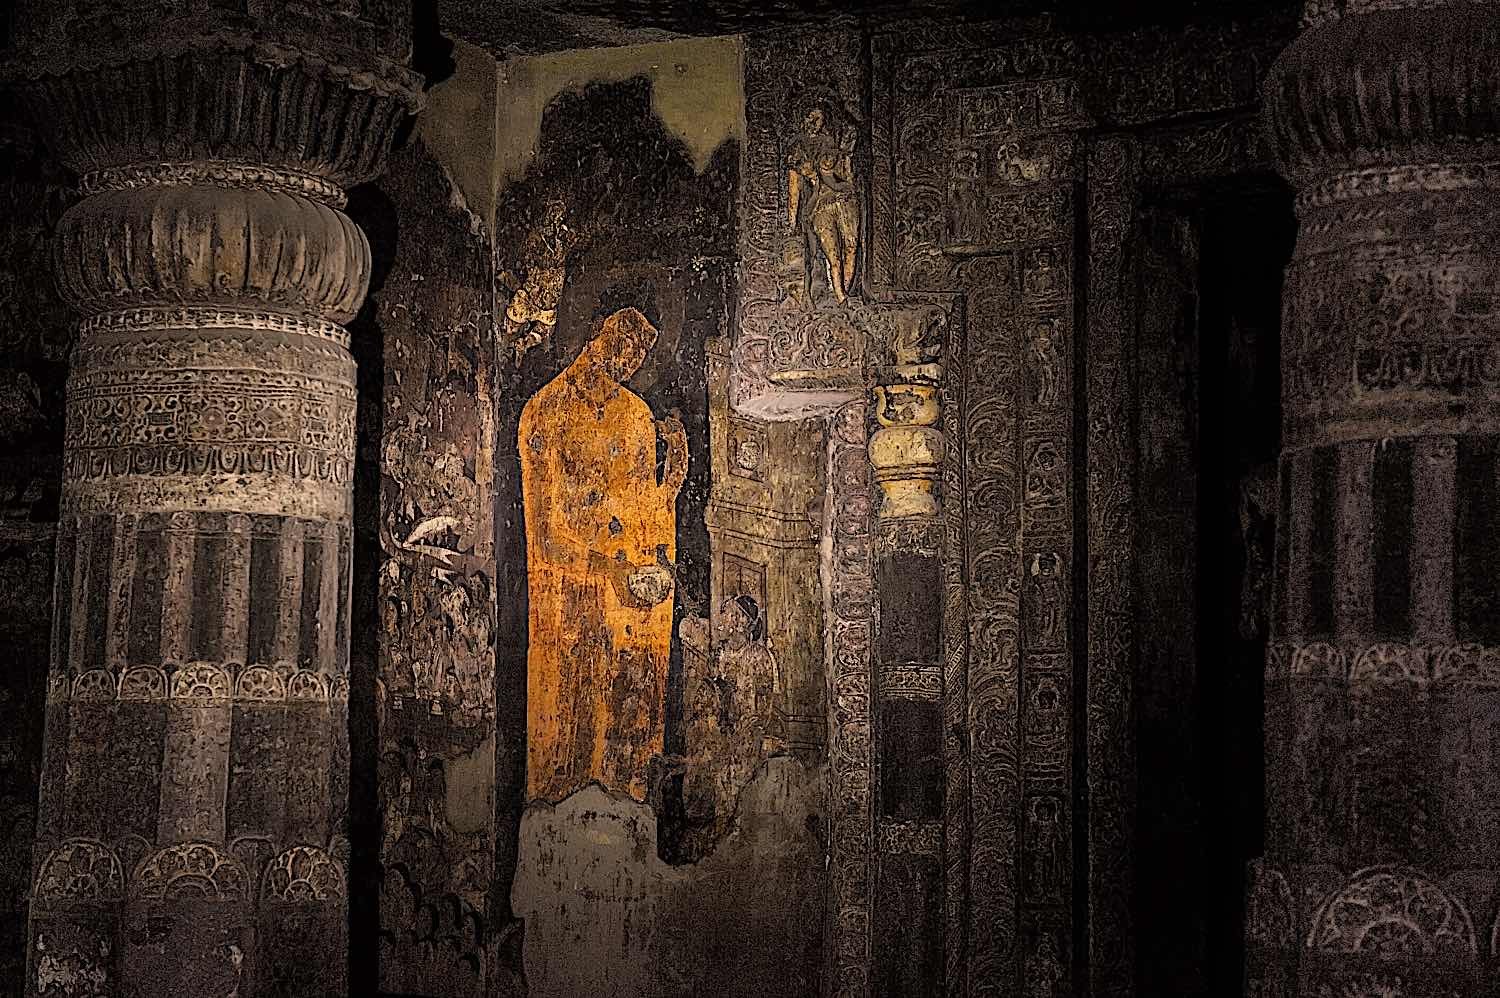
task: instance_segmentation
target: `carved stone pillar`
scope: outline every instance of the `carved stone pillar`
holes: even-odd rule
[[[32,893],[26,994],[114,995],[344,994],[346,962],[344,839],[348,786],[347,677],[355,382],[346,329],[366,292],[371,256],[363,234],[343,213],[344,189],[378,174],[397,126],[417,107],[419,79],[408,71],[410,14],[396,3],[251,2],[231,10],[179,2],[144,6],[79,2],[38,5],[20,41],[24,87],[61,160],[81,175],[82,198],[60,221],[55,258],[61,292],[83,315],[68,384],[64,477],[42,794]]]
[[[873,993],[894,997],[937,993],[944,979],[944,727],[942,522],[936,484],[944,462],[944,434],[938,425],[943,368],[940,360],[949,313],[936,303],[911,307],[888,307],[876,315],[872,330],[891,364],[871,368],[876,429],[868,440],[869,462],[883,497],[875,517],[874,763],[878,779],[875,793],[876,865],[872,959]]]
[[[1309,2],[1302,35],[1280,58],[1267,84],[1268,122],[1283,171],[1297,189],[1300,233],[1285,292],[1283,346],[1283,443],[1274,636],[1266,676],[1267,854],[1253,872],[1248,913],[1248,992],[1257,995],[1476,995],[1493,979],[1500,753],[1492,733],[1500,719],[1500,555],[1493,519],[1500,499],[1500,337],[1500,91],[1500,20],[1494,5],[1388,0]]]
[[[878,384],[874,387],[875,415],[881,428],[872,435],[869,455],[884,496],[878,515],[885,521],[914,517],[935,518],[939,510],[934,488],[943,462],[944,446],[942,431],[937,425],[940,417],[939,392],[942,374],[941,365],[909,363],[877,371]]]

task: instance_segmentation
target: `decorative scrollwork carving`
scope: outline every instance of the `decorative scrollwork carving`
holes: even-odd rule
[[[882,665],[879,672],[879,687],[881,696],[913,700],[940,701],[942,694],[942,674],[940,668],[933,666],[903,665]]]
[[[1344,649],[1325,642],[1311,642],[1296,649],[1292,656],[1292,671],[1294,675],[1341,680],[1348,679],[1348,658]]]
[[[218,666],[207,662],[193,662],[177,670],[171,677],[170,695],[172,700],[204,702],[227,701],[230,697],[232,686],[228,673]]]
[[[65,841],[52,850],[41,864],[33,891],[33,900],[44,906],[58,904],[116,902],[124,896],[125,876],[120,860],[110,847],[93,839],[75,838]]]
[[[255,702],[277,702],[287,700],[287,687],[285,679],[278,671],[263,665],[252,665],[241,671],[236,680],[235,694],[237,700]]]
[[[293,701],[325,701],[329,699],[328,687],[325,678],[318,673],[305,670],[301,670],[293,674],[287,682],[287,698]]]
[[[129,669],[120,677],[118,697],[122,701],[136,700],[143,701],[152,701],[167,699],[167,678],[165,672],[159,668],[142,666]]]
[[[1361,648],[1353,659],[1349,676],[1350,682],[1389,680],[1422,681],[1429,677],[1425,650],[1398,643],[1378,643]]]
[[[117,684],[115,676],[106,670],[94,669],[80,674],[73,679],[71,697],[74,702],[101,701],[113,701],[117,694]]]
[[[1322,905],[1314,917],[1307,941],[1307,947],[1325,952],[1364,953],[1391,959],[1443,955],[1471,956],[1477,953],[1474,928],[1468,911],[1461,901],[1416,871],[1386,867],[1377,867],[1360,871]]]
[[[785,387],[809,389],[834,388],[860,388],[863,383],[867,335],[864,322],[865,310],[857,305],[851,308],[811,313],[788,312],[780,316],[769,330],[767,373],[772,382]]]
[[[217,187],[240,187],[277,192],[314,199],[335,209],[342,209],[348,198],[338,185],[314,174],[288,169],[277,169],[254,163],[202,162],[179,162],[134,164],[124,167],[111,167],[89,172],[80,178],[79,190],[85,196],[111,190],[132,190],[163,185],[207,185]]]
[[[233,329],[315,337],[329,341],[345,349],[349,346],[349,333],[345,327],[330,321],[269,312],[207,306],[203,307],[146,307],[113,311],[86,317],[79,322],[80,337],[87,339],[111,334],[134,333],[192,329],[213,330]]]
[[[878,849],[883,854],[913,855],[936,858],[942,855],[942,823],[937,821],[902,821],[882,820],[878,827]]]
[[[1397,642],[1352,644],[1317,641],[1302,643],[1280,641],[1267,646],[1266,678],[1273,681],[1294,678],[1327,680],[1354,685],[1363,685],[1398,682],[1422,685],[1430,683],[1452,683],[1482,686],[1500,686],[1500,647],[1475,644],[1412,644]]]
[[[222,854],[215,845],[203,842],[190,842],[167,847],[144,859],[136,868],[131,883],[132,896],[145,900],[208,900],[230,902],[246,900],[249,895],[249,878],[243,866],[234,857]]]
[[[832,419],[828,457],[834,500],[831,522],[825,527],[832,539],[835,568],[831,629],[831,742],[833,847],[831,872],[834,901],[834,932],[838,940],[837,995],[853,998],[867,994],[872,892],[869,870],[875,843],[872,783],[872,661],[874,584],[869,522],[873,513],[871,473],[867,451],[868,406],[861,400],[844,405]]]
[[[263,878],[262,898],[267,901],[295,902],[341,900],[345,897],[345,877],[342,865],[322,849],[310,846],[297,846],[282,852],[269,863]]]

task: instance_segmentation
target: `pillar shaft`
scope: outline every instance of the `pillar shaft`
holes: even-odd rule
[[[346,329],[367,291],[371,254],[362,232],[343,214],[344,188],[377,175],[398,124],[417,106],[417,79],[404,69],[410,26],[392,12],[253,2],[233,21],[164,4],[143,13],[107,4],[48,5],[31,23],[25,90],[64,162],[80,174],[82,198],[59,223],[55,261],[60,291],[83,315],[68,381],[63,488],[44,770],[30,917],[27,995],[345,994],[348,643],[355,382]]]
[[[1496,836],[1500,829],[1500,749],[1490,733],[1500,718],[1500,550],[1494,538],[1500,446],[1500,166],[1500,22],[1495,5],[1383,0],[1308,3],[1303,33],[1277,62],[1267,83],[1267,121],[1283,171],[1296,188],[1300,233],[1283,296],[1283,432],[1278,597],[1266,678],[1267,852],[1253,872],[1249,902],[1249,993],[1256,995],[1476,995],[1492,973],[1491,937]]]

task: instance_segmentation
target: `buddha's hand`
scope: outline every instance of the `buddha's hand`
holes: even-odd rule
[[[661,438],[667,445],[664,465],[661,475],[661,485],[674,493],[680,489],[686,478],[688,461],[688,446],[686,433],[678,412],[674,409],[671,414],[655,422],[656,429]]]
[[[657,431],[661,438],[669,444],[680,440],[685,447],[686,441],[686,434],[678,412],[675,410],[667,416],[655,421]]]

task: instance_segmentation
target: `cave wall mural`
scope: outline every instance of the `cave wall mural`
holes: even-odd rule
[[[535,393],[521,411],[518,438],[526,528],[528,598],[528,799],[559,799],[591,782],[644,801],[650,760],[663,754],[668,670],[673,634],[671,595],[676,564],[676,502],[687,475],[687,433],[675,414],[658,420],[644,400],[625,387],[656,345],[659,333],[639,310],[628,306],[604,318],[597,333],[565,369]]]
[[[491,248],[487,230],[420,134],[394,158],[389,175],[351,201],[381,258],[369,304],[358,320],[362,397],[358,496],[369,498],[356,522],[355,656],[363,668],[350,739],[358,764],[354,797],[355,853],[372,883],[353,917],[379,938],[378,959],[353,968],[356,981],[394,993],[468,994],[481,987],[507,993],[515,984],[515,926],[508,918],[502,877],[497,877],[494,776],[497,748],[492,477],[494,432]]]
[[[496,208],[497,325],[509,365],[501,374],[496,473],[502,646],[510,646],[512,675],[524,676],[526,751],[498,781],[520,820],[512,902],[525,927],[525,966],[531,994],[571,995],[608,989],[641,994],[805,994],[821,977],[821,650],[818,625],[804,619],[817,594],[816,531],[819,435],[777,453],[767,427],[729,414],[726,355],[736,294],[736,207],[741,154],[740,99],[714,101],[726,78],[739,93],[739,45],[713,41],[608,51],[568,76],[542,59],[506,70],[518,105],[540,104],[534,150],[517,177],[502,177]],[[756,539],[778,532],[804,553],[769,562]],[[681,105],[682,80],[700,81],[700,108]],[[760,502],[724,503],[742,481]],[[744,926],[754,926],[766,945],[744,946]],[[704,149],[702,136],[723,133],[717,145]]]
[[[1411,117],[1360,133],[1314,56],[1319,38],[1380,69],[1360,25],[1385,24],[1414,53],[1429,28],[1467,60],[1479,50],[1406,0],[1349,3],[1227,9],[1164,20],[1067,12],[980,22],[876,12],[757,22],[742,34],[525,55],[463,36],[488,20],[411,26],[392,3],[246,5],[227,34],[179,3],[161,9],[199,34],[189,55],[120,35],[147,16],[79,2],[48,44],[106,29],[123,49],[60,74],[30,64],[30,97],[58,110],[47,149],[23,126],[0,125],[7,223],[0,241],[0,438],[15,455],[0,472],[0,633],[35,666],[0,683],[0,884],[29,885],[30,930],[0,928],[0,975],[25,975],[27,994],[129,994],[157,976],[190,993],[294,993],[301,986],[389,996],[1012,995],[1345,994],[1482,993],[1496,896],[1478,869],[1489,698],[1483,560],[1494,446],[1455,406],[1484,407],[1488,261],[1462,216],[1494,182],[1484,163],[1425,168],[1389,144]],[[105,96],[124,66],[145,143],[96,122],[75,136],[56,122]],[[311,58],[313,30],[346,21],[362,33],[345,62]],[[293,76],[334,102],[299,120],[280,97]],[[227,101],[197,97],[209,85],[263,102],[265,135]],[[1295,212],[1303,216],[1283,334],[1274,332]],[[77,350],[48,266],[87,315]],[[282,239],[321,241],[304,269],[282,270]],[[1394,922],[1409,930],[1372,971],[1363,953]],[[1331,341],[1369,308],[1374,346]],[[1454,103],[1427,150],[1475,124]],[[325,126],[349,147],[271,141]],[[1447,726],[1429,752],[1409,732],[1436,716]],[[185,963],[169,955],[167,920],[190,942]],[[1475,335],[1440,352],[1424,328]],[[126,446],[153,468],[88,456]],[[151,242],[145,211],[184,239]],[[1442,432],[1409,441],[1404,415]],[[75,197],[53,154],[84,177]]]

